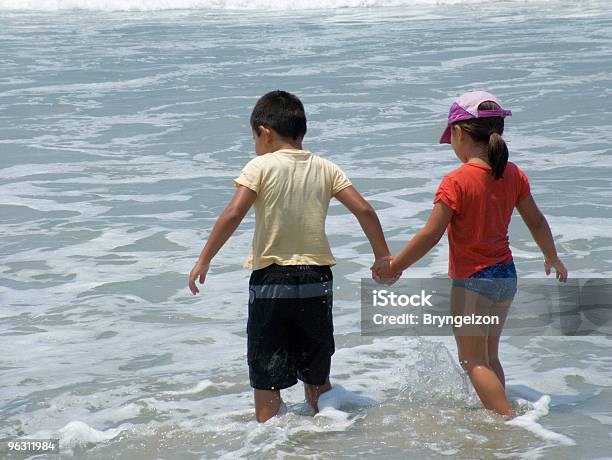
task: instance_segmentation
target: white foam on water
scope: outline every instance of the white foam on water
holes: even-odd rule
[[[39,431],[26,437],[39,439],[46,438],[59,438],[60,449],[65,448],[72,449],[76,447],[83,447],[89,444],[93,444],[111,440],[115,438],[125,431],[134,431],[134,425],[130,424],[123,424],[116,428],[110,428],[106,430],[98,430],[84,422],[76,420],[70,422],[55,432],[49,431]]]
[[[105,408],[97,411],[92,414],[92,418],[90,423],[96,422],[97,423],[105,423],[114,424],[119,421],[135,417],[141,414],[142,406],[134,403],[129,403],[119,408],[111,407]],[[54,407],[55,411],[62,408]]]
[[[253,458],[253,456],[274,452],[277,457],[287,445],[299,443],[299,439],[320,433],[343,432],[348,430],[364,415],[355,413],[355,409],[364,408],[376,403],[373,399],[360,396],[346,389],[342,385],[334,384],[332,389],[322,395],[319,400],[320,412],[313,417],[311,411],[306,402],[295,404],[283,402],[278,414],[264,423],[258,423],[253,420],[251,411],[228,411],[220,412],[211,418],[206,414],[205,428],[199,423],[198,431],[203,430],[207,432],[212,431],[234,437],[239,436],[244,439],[239,448],[228,452],[218,457],[227,459],[242,458]],[[294,387],[284,392],[283,397],[298,394]],[[235,423],[236,416],[241,417],[247,416],[249,421],[241,423]],[[248,392],[244,397],[251,397],[252,392]]]
[[[64,174],[74,172],[81,172],[85,170],[85,166],[80,164],[66,163],[48,164],[41,165],[33,164],[21,164],[0,169],[0,179],[14,179],[34,176],[37,175]],[[21,186],[26,185],[22,183]]]
[[[527,404],[532,407],[525,413],[506,422],[506,424],[523,428],[546,441],[552,441],[559,444],[567,446],[572,446],[576,444],[574,440],[564,435],[545,428],[537,421],[549,413],[549,406],[551,399],[549,395],[543,395],[540,399],[533,403],[521,399],[517,401],[520,404]]]
[[[335,430],[341,429],[345,429],[353,423],[350,419],[351,413],[340,409],[351,407],[369,407],[378,403],[373,399],[368,397],[358,395],[349,391],[339,384],[334,384],[332,389],[322,394],[319,398],[318,403],[319,411],[314,417],[318,419],[325,419],[329,427]]]
[[[0,170],[0,193],[12,216],[0,229],[11,248],[2,255],[1,315],[9,331],[4,337],[3,434],[48,432],[47,438],[64,427],[64,445],[96,444],[103,458],[125,457],[125,443],[150,441],[143,434],[178,436],[182,446],[215,445],[209,458],[267,457],[274,451],[308,458],[327,439],[329,454],[341,456],[353,447],[356,458],[368,453],[343,441],[358,435],[391,448],[414,433],[413,458],[461,454],[473,443],[491,456],[514,458],[569,444],[550,431],[541,407],[522,419],[525,426],[514,430],[485,412],[456,362],[454,338],[420,341],[410,337],[371,338],[360,336],[358,279],[369,274],[371,251],[356,219],[335,203],[327,225],[336,258],[334,315],[337,347],[332,366],[332,391],[320,398],[321,413],[311,417],[300,385],[282,392],[288,409],[262,427],[253,420],[252,391],[248,384],[245,331],[248,272],[241,268],[253,234],[252,213],[215,260],[200,297],[188,295],[185,279],[222,206],[233,190],[231,180],[253,153],[246,116],[262,89],[255,81],[302,89],[312,116],[309,139],[346,170],[377,210],[395,252],[423,225],[440,178],[458,165],[451,150],[427,143],[421,131],[431,129],[433,143],[453,97],[476,75],[479,82],[502,90],[518,108],[509,130],[513,158],[533,177],[533,190],[576,274],[581,258],[595,255],[588,268],[602,275],[612,264],[606,217],[609,210],[609,131],[603,121],[566,115],[564,97],[579,92],[582,101],[594,101],[585,92],[608,88],[601,66],[609,63],[607,13],[600,11],[601,21],[582,21],[578,32],[570,22],[554,20],[594,7],[591,1],[564,8],[526,7],[519,1],[481,3],[496,14],[478,23],[493,34],[490,41],[468,36],[468,44],[448,48],[445,40],[466,23],[430,1],[398,1],[417,13],[385,9],[393,1],[273,0],[150,0],[0,0],[0,9],[140,11],[179,8],[335,8],[359,4],[373,8],[339,14],[314,15],[303,26],[274,19],[272,29],[260,28],[258,15],[229,13],[204,16],[179,13],[180,20],[166,22],[168,15],[6,14],[2,38],[7,41],[0,107],[14,129],[0,141],[4,168]],[[582,345],[557,339],[535,340],[522,347],[503,340],[501,351],[511,394],[534,401],[548,394],[556,425],[573,424],[571,436],[577,443],[597,429],[606,440],[609,433],[610,339],[584,336]],[[405,273],[408,278],[446,275],[448,246],[446,237],[427,257]],[[511,235],[514,254],[526,268],[542,255],[523,236]],[[511,75],[503,81],[487,80],[486,73],[500,68]],[[139,432],[124,437],[115,430],[128,427],[133,421]],[[268,61],[260,51],[272,45],[279,50]],[[155,455],[171,458],[173,450],[163,444]],[[541,120],[526,120],[542,104]],[[46,366],[22,366],[37,361]]]
[[[19,10],[42,11],[75,10],[126,11],[152,11],[184,9],[224,9],[255,10],[259,9],[280,10],[334,9],[340,8],[409,6],[422,5],[426,6],[435,5],[446,5],[470,3],[485,3],[491,0],[0,0],[0,10]],[[545,0],[531,0],[535,1],[547,1]]]
[[[610,425],[612,425],[612,415],[590,414],[592,415],[589,416],[603,424]]]
[[[326,409],[341,409],[347,407],[368,407],[378,403],[374,399],[356,394],[348,390],[339,384],[334,384],[330,390],[322,394],[319,398],[318,404],[320,412]]]
[[[206,390],[210,388],[222,388],[227,387],[230,385],[222,383],[216,384],[207,379],[198,382],[194,387],[184,390],[172,391],[167,391],[162,394],[175,396],[186,395],[193,395],[201,393]]]

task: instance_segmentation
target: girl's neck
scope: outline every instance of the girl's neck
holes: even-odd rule
[[[473,163],[485,165],[490,167],[488,159],[488,155],[487,148],[479,144],[475,144],[467,150],[468,152],[466,163]]]
[[[486,165],[484,166],[490,167],[490,165],[488,161],[481,157],[475,156],[476,157],[471,157],[465,162],[468,163],[472,163]]]

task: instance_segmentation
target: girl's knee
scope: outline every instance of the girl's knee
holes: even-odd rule
[[[473,357],[475,358],[466,357],[468,358],[460,358],[460,363],[462,367],[467,373],[471,373],[475,369],[479,367],[490,367],[486,360],[479,358]]]

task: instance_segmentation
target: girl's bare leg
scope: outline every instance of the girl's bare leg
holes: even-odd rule
[[[489,336],[487,341],[488,353],[488,361],[490,366],[497,376],[501,384],[505,389],[505,374],[502,366],[498,356],[499,336]]]
[[[487,352],[489,365],[494,371],[498,377],[503,387],[505,388],[505,376],[503,368],[498,356],[500,337],[512,300],[511,298],[510,300],[496,303],[492,309],[490,314],[499,316],[500,324],[497,326],[492,326],[489,328],[489,332],[487,344]]]
[[[508,418],[514,417],[513,412],[506,398],[504,385],[489,362],[488,351],[488,327],[473,325],[469,325],[455,330],[455,338],[457,343],[460,363],[467,373],[484,407]],[[484,296],[461,287],[453,286],[451,292],[451,309],[453,315],[468,315],[472,313],[479,315],[489,314],[492,302]]]

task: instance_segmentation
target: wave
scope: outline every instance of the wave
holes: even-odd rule
[[[418,5],[429,6],[455,4],[486,3],[492,3],[494,0],[0,0],[0,11],[50,11],[73,10],[110,11],[153,11],[198,9],[251,10],[295,10],[318,9],[358,8],[413,6]],[[510,0],[508,1],[524,3],[530,0]],[[546,0],[531,0],[541,2]]]

